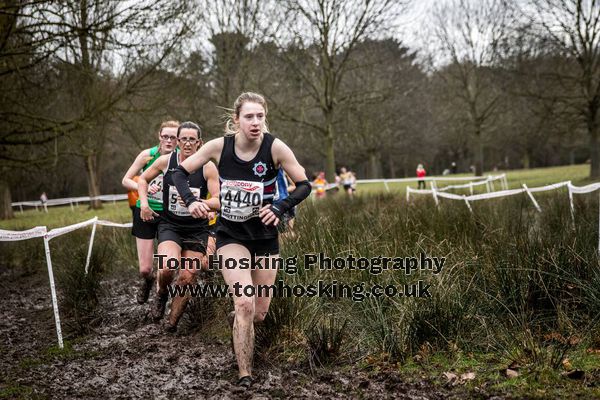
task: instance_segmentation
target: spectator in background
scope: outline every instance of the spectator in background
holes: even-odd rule
[[[317,176],[317,178],[313,181],[312,185],[315,190],[315,196],[318,198],[324,198],[326,195],[326,188],[328,183],[327,182],[325,178],[325,174],[324,172],[320,172]]]
[[[342,167],[340,171],[340,180],[343,187],[344,192],[348,194],[348,195],[352,197],[353,193],[352,186],[354,184],[355,180],[354,175],[344,167]]]
[[[416,171],[416,173],[418,180],[418,189],[424,189],[426,188],[425,179],[426,174],[426,170],[424,169],[422,164],[418,164]]]
[[[47,213],[48,212],[47,208],[47,204],[48,198],[46,194],[46,192],[43,192],[40,197],[40,201],[43,207],[45,212]]]
[[[457,172],[457,166],[456,162],[453,161],[451,164],[451,168],[450,169],[452,174],[456,174]]]

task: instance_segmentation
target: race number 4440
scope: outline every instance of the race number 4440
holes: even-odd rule
[[[263,200],[264,186],[262,182],[257,182],[237,180],[224,180],[221,185],[221,217],[231,221],[242,222],[254,217],[257,217]]]

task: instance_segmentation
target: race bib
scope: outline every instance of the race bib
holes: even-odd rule
[[[221,217],[231,221],[242,222],[259,215],[259,211],[262,206],[264,186],[262,182],[258,182],[235,180],[224,180],[221,185]]]
[[[188,209],[183,202],[177,191],[176,187],[170,185],[169,190],[169,199],[168,210],[175,215],[184,217],[191,216],[191,214]],[[200,195],[200,189],[191,187],[190,189],[193,194],[198,199]]]
[[[162,193],[163,185],[163,174],[160,174],[149,183],[149,188],[153,185],[155,185],[159,186],[160,190],[153,194],[148,193],[148,198],[154,200],[158,202],[162,202],[163,200],[163,191]]]

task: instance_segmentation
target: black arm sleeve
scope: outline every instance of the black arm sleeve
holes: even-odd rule
[[[271,209],[273,213],[275,213],[277,217],[281,219],[283,214],[291,209],[309,196],[311,192],[312,188],[308,180],[305,180],[300,182],[295,183],[296,188],[287,198],[280,202],[271,205]]]
[[[172,172],[172,178],[177,190],[187,207],[193,203],[194,201],[198,201],[191,191],[187,180],[187,176],[189,176],[189,172],[180,165]]]

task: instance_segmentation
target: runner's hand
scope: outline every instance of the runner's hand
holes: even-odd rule
[[[149,194],[154,194],[160,191],[161,190],[160,186],[156,185],[157,184],[153,184],[149,186],[148,191]]]
[[[210,208],[206,203],[199,201],[194,201],[188,208],[189,211],[191,215],[195,218],[207,218],[209,211],[210,213]]]
[[[280,220],[279,219],[271,209],[271,204],[264,206],[259,210],[259,216],[264,224],[268,226],[269,225],[277,226]]]
[[[153,220],[155,216],[156,216],[160,215],[154,211],[148,206],[141,206],[140,209],[140,215],[143,221],[144,221],[148,222]]]

